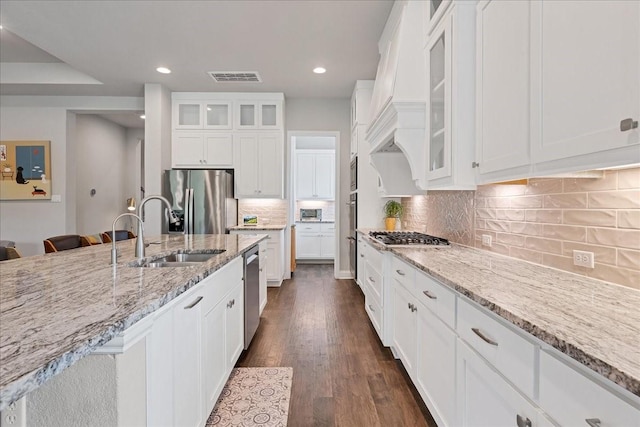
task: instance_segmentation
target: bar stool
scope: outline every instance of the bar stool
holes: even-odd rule
[[[115,241],[127,240],[137,238],[131,231],[125,230],[115,230]],[[103,243],[112,243],[112,231],[106,231],[101,234]]]
[[[62,235],[60,236],[54,236],[44,240],[43,242],[45,251],[45,253],[51,253],[66,250],[73,249],[86,246],[91,246],[87,239],[82,236],[78,235]]]
[[[16,248],[12,247],[0,246],[0,261],[2,261],[21,258],[21,254],[18,252]]]

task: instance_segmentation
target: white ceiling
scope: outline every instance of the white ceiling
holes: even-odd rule
[[[282,92],[289,98],[349,98],[357,79],[374,79],[379,57],[377,43],[392,6],[393,0],[326,0],[245,1],[241,0],[213,1],[19,1],[1,0],[0,5],[0,21],[4,28],[0,42],[0,65],[4,66],[0,81],[0,93],[4,95],[74,95],[143,96],[145,83],[161,83],[173,91],[237,91]],[[215,83],[207,71],[258,71],[264,83]],[[64,84],[45,83],[53,67],[67,67],[78,75],[86,74],[85,84],[71,84],[64,80]],[[167,66],[174,71],[169,75],[161,75],[154,70],[159,66]],[[328,71],[323,75],[312,74],[311,69],[323,65]],[[103,84],[86,84],[92,77]],[[4,70],[15,70],[18,64],[20,72],[12,74]],[[54,70],[57,75],[66,71],[58,68]],[[13,83],[5,83],[11,74]]]

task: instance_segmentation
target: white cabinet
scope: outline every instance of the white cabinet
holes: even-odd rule
[[[234,144],[237,151],[237,156],[235,182],[236,188],[235,194],[237,198],[284,198],[283,141],[282,132],[261,132],[259,133],[239,133],[234,135]]]
[[[640,160],[640,129],[621,131],[620,122],[624,119],[640,120],[640,1],[599,2],[583,0],[581,1],[531,2],[532,20],[531,24],[532,38],[532,147],[536,171],[562,169],[568,162],[552,162],[561,159],[579,158],[584,155],[601,153],[576,162],[592,167],[629,163]],[[635,157],[626,157],[624,153],[628,153]]]
[[[243,281],[239,281],[236,285],[224,300],[222,301],[225,305],[226,310],[225,317],[226,315],[225,324],[226,322],[225,335],[226,365],[229,370],[232,369],[239,357],[244,347],[244,292]]]
[[[296,154],[296,200],[308,200],[324,199],[333,200],[335,197],[335,154],[333,150],[298,150]]]
[[[477,52],[476,75],[476,161],[481,181],[485,182],[503,178],[515,178],[528,175],[531,169],[530,138],[529,120],[530,116],[529,78],[530,68],[530,35],[529,28],[531,9],[529,1],[512,1],[490,0],[479,2],[477,6],[477,25],[476,32]]]
[[[528,426],[533,427],[538,426],[539,410],[535,407],[507,382],[480,357],[460,339],[457,349],[457,408],[458,420],[453,424],[459,426]]]
[[[366,245],[364,242],[363,237],[361,233],[357,233],[357,247],[356,254],[357,258],[356,279],[356,283],[363,289],[364,277],[364,264]]]
[[[174,337],[173,350],[173,375],[174,425],[181,424],[188,426],[198,426],[204,424],[201,393],[202,387],[201,381],[203,368],[201,362],[201,348],[203,336],[201,326],[201,304],[203,297],[202,287],[194,292],[189,292],[183,297],[178,299],[173,309],[173,333]]]
[[[268,234],[266,241],[266,276],[269,286],[273,286],[277,287],[281,285],[284,275],[284,260],[285,256],[284,237],[284,230],[242,230],[237,229],[229,231],[232,234],[248,234],[252,235],[259,234]],[[261,258],[261,266],[264,265]],[[261,246],[261,250],[261,251],[265,246]]]
[[[202,377],[203,385],[203,400],[205,409],[214,406],[227,378],[227,364],[225,348],[225,331],[226,327],[225,322],[227,309],[226,305],[227,301],[224,299],[220,301],[213,301],[203,305],[203,320],[202,324],[203,336],[203,355],[202,359],[203,367]]]
[[[425,50],[427,78],[426,141],[426,179],[428,189],[475,189],[475,177],[473,169],[475,136],[475,95],[474,72],[475,50],[475,5],[470,2],[455,2],[430,35]]]
[[[175,131],[173,135],[172,150],[172,167],[175,168],[187,167],[192,168],[234,168],[233,153],[233,136],[231,133]]]
[[[207,129],[211,130],[232,129],[232,102],[223,100],[215,101],[183,100],[185,101],[175,101],[173,104],[173,117],[174,129]]]
[[[261,241],[259,244],[259,261],[260,265],[259,272],[259,291],[260,311],[261,315],[267,303],[267,255],[268,245],[266,241]]]
[[[410,376],[413,376],[415,368],[416,350],[417,343],[416,339],[417,321],[417,307],[414,299],[410,292],[401,284],[394,280],[393,287],[393,318],[392,322],[393,326],[393,336],[392,341],[397,354]]]
[[[335,223],[297,223],[296,248],[296,259],[333,259],[335,255]]]
[[[240,100],[236,102],[236,116],[235,129],[282,129],[282,103],[278,101],[266,101]]]
[[[560,425],[567,426],[587,425],[587,420],[598,420],[603,427],[615,427],[636,426],[640,425],[640,409],[633,407],[598,384],[558,357],[546,351],[540,351],[540,387],[539,398],[541,408]]]
[[[368,150],[365,149],[359,150],[359,139],[364,140],[364,136],[366,132],[366,127],[369,122],[369,112],[374,81],[370,80],[357,80],[351,99],[351,132],[350,155],[352,159],[357,155],[362,160],[368,159]]]

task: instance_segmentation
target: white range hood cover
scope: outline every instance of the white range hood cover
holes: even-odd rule
[[[396,2],[388,20],[380,44],[381,59],[374,87],[371,109],[372,115],[371,124],[367,130],[366,137],[371,147],[371,162],[378,172],[385,192],[390,196],[424,194],[426,173],[425,129],[426,117],[426,69],[423,46],[424,36],[423,30],[424,6],[423,2],[408,1],[410,2]]]

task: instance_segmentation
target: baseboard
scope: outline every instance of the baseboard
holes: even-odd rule
[[[337,279],[354,279],[354,278],[350,270],[340,270],[338,273]]]

